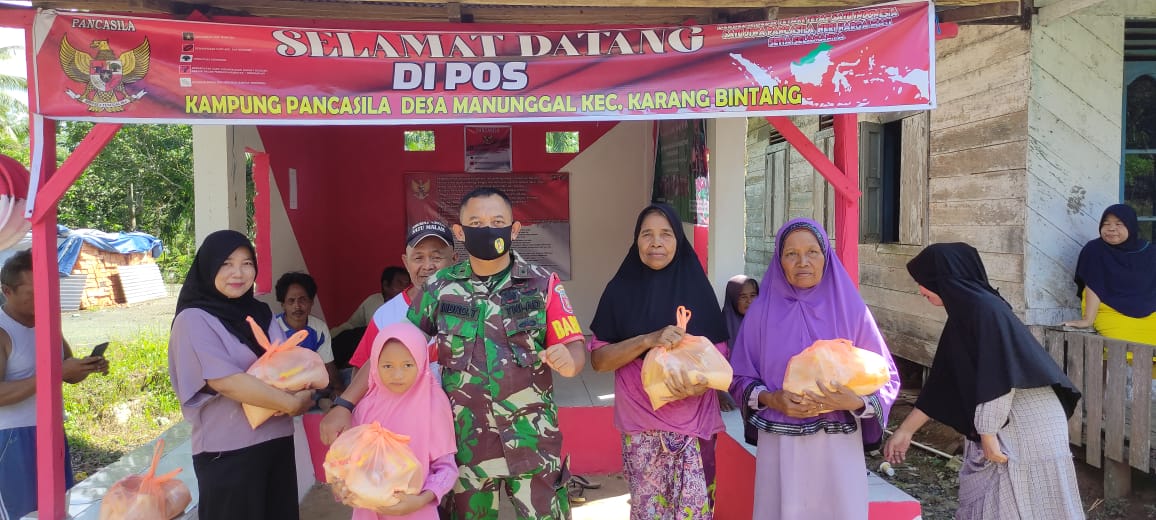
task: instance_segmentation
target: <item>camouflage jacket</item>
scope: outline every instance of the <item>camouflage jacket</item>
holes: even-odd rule
[[[552,370],[537,357],[546,342],[546,305],[551,273],[522,259],[517,253],[512,253],[512,267],[486,282],[474,277],[468,260],[442,270],[429,279],[421,297],[412,304],[408,315],[411,322],[435,339],[443,375],[443,386],[453,406],[458,447],[457,458],[459,465],[470,469],[482,477],[523,475],[543,471],[556,474],[560,469],[561,434],[558,428]],[[486,468],[508,468],[508,475],[486,475]]]

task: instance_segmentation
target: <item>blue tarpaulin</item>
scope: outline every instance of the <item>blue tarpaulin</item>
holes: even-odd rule
[[[58,240],[58,253],[59,271],[63,276],[71,273],[78,259],[83,242],[87,243],[101,250],[125,254],[132,253],[149,252],[155,259],[163,253],[163,246],[161,240],[151,235],[141,232],[106,232],[90,229],[82,229],[70,230],[63,226],[58,226],[58,236],[63,240]]]

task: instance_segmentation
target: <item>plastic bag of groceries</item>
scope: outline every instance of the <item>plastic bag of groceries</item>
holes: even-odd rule
[[[856,347],[847,339],[817,340],[810,346],[794,356],[789,361],[782,389],[799,395],[805,391],[819,393],[817,381],[836,382],[848,387],[860,396],[870,395],[878,390],[890,380],[889,363],[884,357],[874,352]]]
[[[245,371],[251,375],[276,388],[291,392],[309,389],[320,389],[329,386],[329,375],[319,354],[309,349],[298,346],[308,335],[307,331],[299,331],[283,343],[271,345],[265,333],[250,316],[248,321],[258,342],[267,351]],[[272,410],[243,403],[242,407],[251,427],[255,429],[278,412]]]
[[[728,390],[733,376],[733,369],[723,355],[708,338],[684,334],[680,342],[670,347],[659,347],[650,349],[644,359],[642,370],[643,387],[649,396],[653,410],[657,410],[669,402],[676,400],[665,382],[671,372],[680,369],[685,369],[690,377],[697,382],[705,381],[708,387],[719,390]],[[691,316],[691,311],[680,305],[676,314],[676,325],[685,331]]]
[[[408,445],[410,438],[384,428],[377,421],[348,429],[339,436],[329,448],[324,464],[326,479],[336,491],[342,502],[355,508],[374,509],[391,506],[399,502],[396,493],[413,494],[420,492],[423,484],[423,473],[416,458]]]
[[[155,472],[163,451],[164,442],[162,438],[157,441],[151,466],[145,475],[130,475],[116,482],[102,499],[99,520],[169,520],[182,514],[191,501],[190,491],[186,485],[174,477],[183,470],[179,468],[162,476],[156,476]]]

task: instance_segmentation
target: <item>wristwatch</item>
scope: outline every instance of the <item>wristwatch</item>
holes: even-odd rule
[[[340,396],[338,396],[333,399],[333,406],[339,406],[345,408],[351,412],[354,410],[355,404],[347,400]]]

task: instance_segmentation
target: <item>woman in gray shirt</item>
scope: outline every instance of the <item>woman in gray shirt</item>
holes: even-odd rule
[[[272,387],[245,372],[263,352],[245,318],[252,317],[268,334],[272,341],[284,341],[280,328],[273,326],[270,308],[253,297],[253,289],[256,273],[255,252],[249,240],[239,232],[224,230],[210,234],[199,249],[179,295],[169,343],[169,373],[185,419],[191,424],[194,468],[198,481],[200,517],[218,520],[290,520],[299,519],[292,418],[313,406],[312,390],[290,393]],[[276,410],[280,413],[254,429],[250,426],[241,407],[242,403]]]

